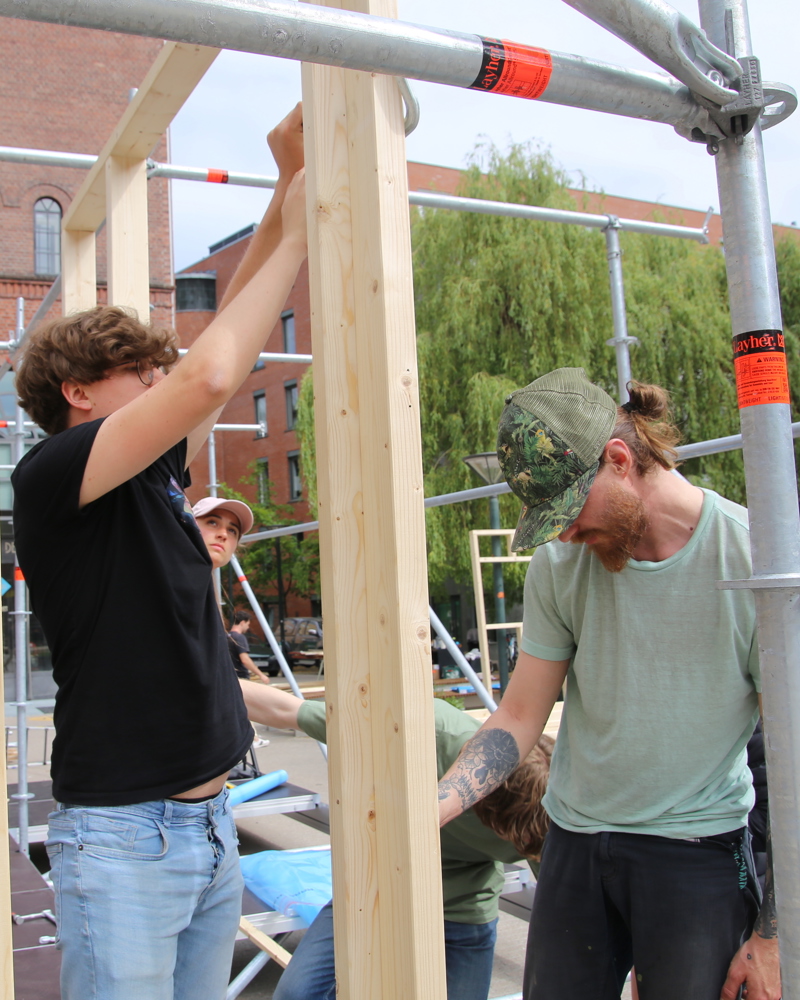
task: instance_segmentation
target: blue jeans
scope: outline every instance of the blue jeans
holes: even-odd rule
[[[336,993],[332,902],[328,903],[307,930],[282,976],[273,995],[273,1000],[334,1000]],[[465,924],[444,920],[444,927],[448,1000],[486,1000],[489,992],[496,935],[497,919],[484,924]]]
[[[228,983],[234,942],[241,910],[242,883],[233,818],[225,788],[214,800],[192,804],[169,799],[118,807],[90,807],[62,805],[50,815],[47,848],[55,887],[58,943],[62,953],[61,1000],[222,1000]]]
[[[640,1000],[718,1000],[731,958],[749,935],[759,906],[759,890],[753,867],[747,829],[691,841],[616,832],[590,834],[569,832],[551,822],[545,843],[530,924],[523,987],[524,1000],[586,1000],[618,1000],[627,972],[635,965]]]

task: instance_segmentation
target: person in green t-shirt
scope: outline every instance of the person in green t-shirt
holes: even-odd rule
[[[504,885],[504,863],[527,858],[535,871],[547,827],[547,817],[540,803],[547,783],[553,740],[542,735],[521,767],[491,795],[440,832],[448,1000],[486,1000],[490,984],[500,895]],[[326,1000],[335,996],[332,909],[328,903],[305,934],[276,989],[273,1000]],[[317,701],[304,701],[284,691],[241,680],[249,720],[276,728],[298,729],[321,742],[326,742],[325,705]],[[474,718],[438,698],[434,703],[438,777],[442,776],[480,725]]]
[[[507,483],[524,504],[512,548],[536,548],[525,581],[522,651],[503,701],[440,783],[440,819],[446,825],[503,781],[535,742],[566,679],[567,697],[544,805],[551,818],[531,920],[524,980],[524,1000],[616,998],[633,963],[641,1000],[734,1000],[742,987],[746,1000],[776,1000],[781,994],[772,876],[768,870],[761,913],[746,825],[754,797],[745,748],[759,715],[760,685],[752,592],[716,589],[717,582],[751,576],[747,511],[709,490],[700,489],[674,472],[678,432],[668,421],[668,395],[659,387],[630,383],[630,401],[620,407],[580,369],[558,369],[508,396],[499,426],[498,455]]]

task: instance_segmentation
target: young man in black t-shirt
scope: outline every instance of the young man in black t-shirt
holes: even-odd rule
[[[222,409],[246,377],[277,320],[306,252],[301,110],[299,106],[269,136],[281,175],[271,204],[220,304],[219,314],[173,371],[163,374],[177,359],[175,335],[146,326],[116,307],[101,307],[53,322],[30,335],[15,383],[23,408],[52,436],[27,453],[13,474],[15,542],[34,608],[48,638],[57,686],[52,773],[57,810],[51,815],[48,843],[56,891],[64,1000],[184,1000],[218,1000],[224,996],[240,908],[241,883],[234,828],[223,785],[229,768],[243,757],[252,739],[211,584],[211,561],[185,496],[187,469]]]

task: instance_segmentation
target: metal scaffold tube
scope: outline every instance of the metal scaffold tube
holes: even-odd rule
[[[18,833],[17,840],[20,852],[29,854],[29,814],[28,801],[31,796],[28,791],[27,756],[27,708],[28,686],[28,626],[27,587],[15,555],[14,575],[15,692],[17,727],[17,792],[10,797],[18,803]],[[13,461],[16,466],[24,455],[25,414],[21,407],[17,406],[13,437]],[[24,298],[17,298],[16,337],[20,339],[24,330]]]
[[[670,124],[687,136],[695,129],[714,131],[708,110],[698,103],[685,85],[665,74],[634,71],[569,54],[553,52],[523,44],[286,0],[169,0],[139,0],[136,4],[115,0],[0,0],[0,16],[120,32],[230,49],[476,89]]]
[[[739,141],[724,141],[716,157],[733,333],[734,357],[741,419],[748,506],[750,514],[753,578],[746,581],[730,581],[721,585],[754,589],[763,697],[783,989],[786,1000],[800,997],[800,728],[797,724],[800,712],[800,522],[783,336],[761,135],[758,125]],[[752,56],[746,0],[700,0],[701,23],[712,42],[738,59]]]

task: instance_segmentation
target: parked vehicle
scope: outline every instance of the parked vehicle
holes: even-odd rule
[[[309,617],[284,618],[283,626],[284,636],[282,649],[287,661],[291,667],[305,663],[314,664],[318,663],[318,657],[306,655],[310,652],[322,651],[323,645],[322,619]],[[250,654],[257,667],[273,678],[281,673],[277,659],[266,641],[250,642]],[[280,641],[280,626],[276,626],[274,630],[276,638]]]

